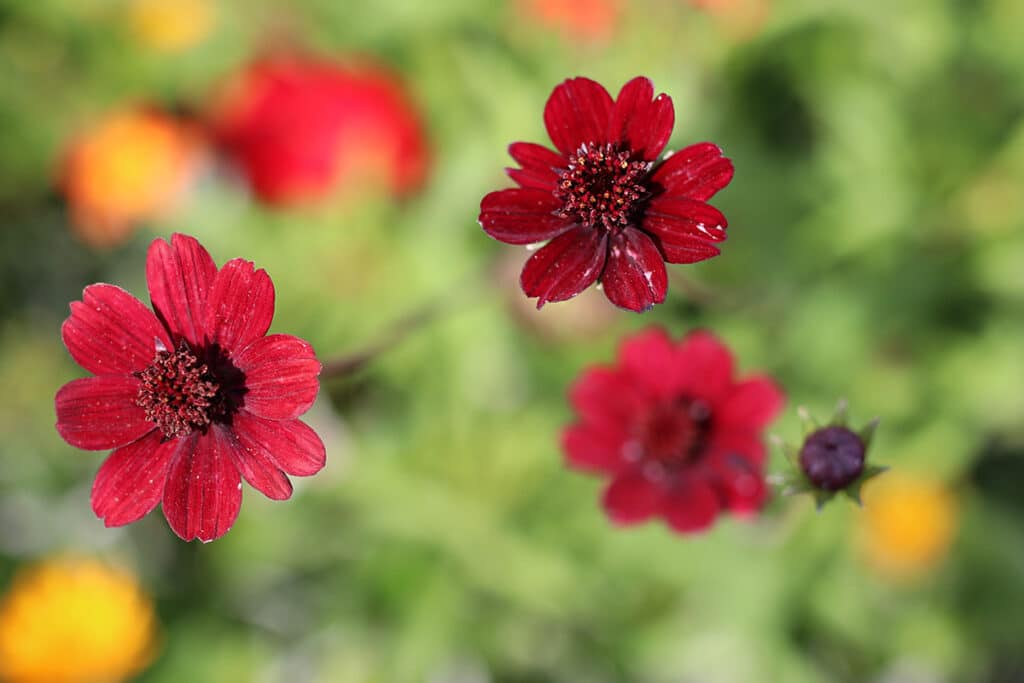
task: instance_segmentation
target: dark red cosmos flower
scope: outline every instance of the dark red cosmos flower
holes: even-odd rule
[[[602,501],[608,516],[618,524],[634,524],[660,515],[677,532],[695,532],[709,527],[721,510],[747,515],[759,510],[766,496],[763,466],[766,453],[760,433],[782,408],[785,396],[770,378],[756,375],[737,381],[730,351],[709,332],[694,332],[675,345],[662,330],[650,330],[629,338],[622,344],[617,366],[592,368],[583,373],[570,390],[570,400],[580,418],[563,433],[563,448],[570,466],[611,478]]]
[[[667,288],[666,263],[694,263],[719,254],[713,243],[725,240],[727,223],[722,213],[705,202],[733,179],[733,165],[713,143],[698,143],[656,162],[672,132],[675,117],[671,99],[662,93],[655,98],[652,82],[640,76],[625,84],[614,102],[602,85],[580,76],[556,86],[546,105],[543,119],[558,153],[537,144],[516,142],[508,150],[520,167],[506,171],[520,187],[493,192],[483,197],[479,222],[491,237],[510,244],[530,244],[551,240],[527,261],[520,278],[525,295],[538,298],[538,308],[549,302],[568,300],[599,279],[609,300],[623,308],[640,312],[664,300]]]
[[[220,149],[239,167],[259,199],[273,205],[295,205],[318,200],[351,183],[378,183],[397,195],[404,195],[418,187],[425,177],[428,160],[427,145],[420,114],[399,79],[382,67],[366,64],[345,65],[301,56],[278,56],[254,62],[231,82],[214,104],[209,123]]]
[[[85,287],[82,301],[71,303],[71,314],[62,327],[62,338],[75,362],[96,376],[70,381],[56,395],[57,430],[70,445],[89,450],[115,449],[99,469],[92,490],[92,508],[108,527],[136,522],[162,502],[164,515],[174,532],[184,540],[212,541],[229,531],[241,505],[241,477],[271,499],[288,499],[293,489],[286,474],[308,477],[325,466],[325,448],[314,430],[296,418],[310,408],[318,393],[320,365],[309,343],[291,335],[266,334],[274,314],[274,289],[268,274],[244,259],[233,259],[218,270],[208,252],[192,237],[174,234],[170,243],[156,239],[149,248],[146,271],[153,311],[123,289],[105,283]]]

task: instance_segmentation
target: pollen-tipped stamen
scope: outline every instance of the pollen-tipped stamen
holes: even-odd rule
[[[217,416],[224,403],[217,398],[221,387],[206,365],[200,361],[186,342],[181,341],[173,353],[165,350],[157,351],[153,364],[137,374],[141,382],[135,403],[145,411],[146,418],[158,426],[166,438],[180,437],[207,427]]]
[[[592,144],[583,144],[570,159],[569,167],[562,172],[554,194],[564,204],[557,214],[563,218],[574,218],[587,227],[600,225],[610,231],[628,225],[636,210],[636,204],[647,195],[647,190],[640,182],[649,170],[649,163],[631,159],[630,153],[613,144]]]

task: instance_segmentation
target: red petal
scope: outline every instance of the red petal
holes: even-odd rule
[[[614,479],[604,492],[602,504],[610,519],[615,523],[625,525],[643,522],[658,514],[662,509],[666,493],[664,487],[651,479],[638,470],[634,469]]]
[[[183,338],[196,347],[202,343],[204,335],[205,307],[217,269],[211,257],[195,238],[179,234],[173,234],[170,244],[160,239],[154,240],[149,249],[146,269],[148,286],[154,309],[174,336]]]
[[[609,424],[626,428],[637,414],[646,407],[645,399],[637,391],[632,379],[617,369],[601,368],[591,368],[580,375],[570,389],[569,400],[578,413],[587,423],[602,426]]]
[[[272,500],[285,500],[291,497],[293,489],[290,481],[270,454],[263,448],[242,442],[235,431],[237,427],[233,424],[233,429],[225,435],[230,439],[231,447],[230,452],[239,471],[244,479],[254,488]]]
[[[178,439],[163,441],[162,436],[156,429],[145,437],[113,451],[100,467],[93,484],[91,497],[92,507],[98,518],[103,519],[107,527],[120,526],[134,522],[146,515],[160,503],[162,497],[170,463],[182,441]]]
[[[562,207],[550,191],[528,189],[509,189],[492,192],[485,196],[481,202],[481,212],[478,220],[486,233],[495,239],[510,244],[530,244],[544,241],[560,235],[573,227],[572,223],[553,214]]]
[[[719,502],[712,487],[705,481],[692,477],[682,478],[665,502],[663,515],[666,521],[673,530],[682,533],[693,533],[707,529],[712,525],[719,511]]]
[[[754,376],[736,384],[732,388],[718,414],[721,425],[752,430],[761,429],[773,420],[781,410],[785,402],[785,395],[772,379],[766,376]]]
[[[733,385],[733,361],[731,352],[711,333],[704,331],[698,331],[688,334],[676,351],[676,365],[681,391],[693,397],[701,398],[710,403],[713,411],[717,409],[719,402],[723,400]]]
[[[754,432],[732,429],[722,426],[715,429],[710,437],[707,449],[708,457],[711,461],[726,460],[737,457],[742,459],[751,467],[758,468],[762,467],[767,455],[763,441],[760,435]]]
[[[547,303],[567,300],[577,295],[596,281],[604,266],[607,249],[606,231],[578,226],[570,231],[561,234],[535,253],[526,263],[520,277],[521,286],[527,297],[538,297],[537,309]]]
[[[135,404],[139,388],[139,380],[130,375],[105,375],[74,380],[64,385],[56,394],[55,403],[57,418],[56,428],[64,440],[76,447],[89,450],[103,450],[129,444],[155,428],[154,424],[146,419],[144,411]]]
[[[679,380],[677,370],[677,348],[662,329],[654,328],[628,338],[620,345],[619,356],[621,366],[634,383],[645,388],[653,396],[659,398],[675,398],[679,392]]]
[[[196,433],[182,440],[181,446],[171,464],[163,496],[163,511],[172,530],[185,541],[196,539],[209,542],[225,534],[236,520],[241,504],[241,481],[239,471],[231,454],[231,444],[222,427],[216,426],[204,435]]]
[[[653,86],[650,80],[644,77],[637,77],[625,84],[618,95],[612,111],[609,134],[610,140],[622,140],[629,149],[648,161],[656,159],[669,140],[674,124],[674,110],[671,98],[662,93],[655,99]]]
[[[714,475],[716,487],[724,499],[724,504],[734,513],[746,515],[759,511],[767,496],[767,488],[761,468],[753,464],[745,454],[729,451],[722,451],[709,459],[708,463]]]
[[[295,476],[310,476],[320,471],[325,466],[326,456],[324,445],[314,430],[299,420],[267,420],[250,414],[243,409],[235,417],[233,424],[236,438],[247,452],[261,451],[286,473]]]
[[[609,142],[607,132],[613,102],[605,88],[594,81],[583,77],[578,77],[564,81],[554,89],[545,106],[544,119],[547,130],[556,148],[567,156],[575,154],[581,145],[594,143],[601,144]]]
[[[619,427],[605,423],[601,425],[577,423],[564,430],[562,437],[562,445],[566,460],[569,465],[580,470],[613,474],[619,472],[627,463],[624,455],[627,436],[624,430]]]
[[[261,417],[279,420],[292,419],[307,411],[315,400],[319,387],[318,377],[321,367],[311,346],[303,340],[289,335],[278,334],[260,338],[251,344],[235,357],[235,365],[246,375],[243,403],[245,409]]]
[[[708,243],[726,240],[727,221],[722,213],[708,204],[694,200],[672,197],[659,197],[651,202],[644,216],[642,228],[654,236],[665,255],[666,260],[672,263],[691,263],[711,258],[719,253],[718,248]]]
[[[552,192],[560,179],[560,172],[567,167],[567,160],[555,152],[543,146],[531,143],[517,142],[509,146],[509,153],[521,167],[520,169],[506,169],[510,177],[524,188],[537,188]]]
[[[674,153],[654,170],[650,179],[662,187],[667,195],[678,196],[700,201],[705,201],[727,185],[733,177],[734,169],[731,160],[722,156],[722,150],[712,143],[704,142],[685,148]]]
[[[632,228],[626,228],[612,236],[607,263],[601,278],[605,294],[610,301],[621,308],[637,312],[642,312],[664,301],[667,290],[667,274],[662,255],[650,237],[642,232]]]
[[[95,374],[128,374],[145,368],[153,362],[157,349],[157,340],[166,348],[172,347],[166,331],[154,314],[143,303],[121,288],[107,284],[97,284],[84,288],[82,302],[71,302],[71,314],[61,327],[63,340],[73,358],[81,367]]]
[[[252,262],[241,259],[233,259],[225,264],[216,275],[206,307],[206,318],[205,327],[209,341],[217,343],[224,349],[239,349],[264,336],[269,328],[273,317],[275,296],[273,284],[265,270],[255,270]]]

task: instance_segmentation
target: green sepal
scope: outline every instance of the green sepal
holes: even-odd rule
[[[861,496],[862,488],[865,482],[889,469],[887,466],[868,465],[857,479],[844,489],[846,496],[859,506],[863,507],[863,502]]]
[[[848,424],[848,403],[846,399],[839,399],[832,417],[829,424],[846,428]]]
[[[858,434],[864,445],[866,455],[873,437],[880,422],[880,418],[876,417],[861,428]]]

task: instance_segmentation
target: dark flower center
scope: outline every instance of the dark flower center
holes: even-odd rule
[[[228,422],[241,403],[241,397],[244,392],[244,377],[216,346],[205,349],[206,362],[201,362],[196,352],[183,339],[174,351],[159,350],[151,366],[136,374],[141,382],[135,403],[145,411],[146,418],[158,426],[167,439],[181,437],[197,430],[205,431],[213,422]]]
[[[865,446],[860,436],[848,428],[837,426],[829,426],[816,431],[807,437],[800,451],[800,464],[804,473],[815,486],[826,491],[837,491],[845,488],[855,481],[863,472],[865,457]]]
[[[711,422],[711,414],[709,406],[704,401],[685,398],[678,399],[659,404],[642,418],[637,427],[637,438],[643,450],[641,457],[668,467],[677,467],[691,462],[700,455],[703,450]]]
[[[632,160],[629,151],[622,150],[618,144],[599,145],[592,143],[582,145],[570,159],[568,168],[562,172],[554,194],[564,204],[557,214],[563,218],[574,218],[584,225],[591,227],[601,225],[609,231],[628,225],[636,212],[638,205],[648,194],[647,190],[640,182],[649,170],[648,162]]]

